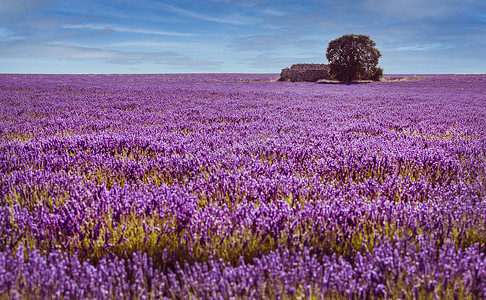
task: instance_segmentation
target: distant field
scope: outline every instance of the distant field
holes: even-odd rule
[[[486,294],[486,75],[388,75],[386,82],[358,83],[303,83],[275,82],[278,74],[71,75],[44,75],[0,74],[0,298],[32,298],[199,299],[389,298],[397,299],[458,298],[482,299]]]

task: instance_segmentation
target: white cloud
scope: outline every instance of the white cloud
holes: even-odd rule
[[[0,43],[1,47],[0,56],[7,57],[31,57],[44,58],[46,57],[72,59],[107,59],[119,55],[116,51],[100,49],[96,48],[75,46],[55,43],[32,43],[24,41],[13,41],[9,42]]]
[[[198,51],[205,50],[220,50],[220,47],[216,45],[193,42],[182,42],[148,41],[128,41],[122,42],[112,43],[106,46],[112,48],[156,48],[160,49],[166,48],[190,50],[197,49]]]
[[[56,43],[39,43],[35,44],[23,41],[12,41],[8,42],[0,42],[0,57],[23,58],[50,58],[70,60],[95,60],[115,64],[145,64],[143,63],[187,66],[210,67],[222,64],[216,61],[210,61],[198,58],[196,59],[170,51],[159,51],[155,52],[141,51],[122,51],[91,47],[87,47]]]
[[[110,31],[130,33],[149,34],[154,35],[175,36],[184,37],[193,36],[197,36],[197,34],[189,33],[185,33],[170,31],[156,30],[133,28],[115,25],[101,24],[67,24],[62,26],[63,28],[70,29],[98,30],[99,31]]]
[[[426,51],[443,50],[452,48],[452,45],[448,45],[440,43],[434,43],[430,44],[417,44],[405,46],[401,46],[394,48],[388,50],[397,51]]]
[[[284,11],[275,9],[273,8],[266,8],[262,11],[265,15],[281,17],[283,16],[286,16],[288,13]]]
[[[185,9],[180,8],[172,5],[164,4],[160,4],[160,6],[168,10],[184,16],[196,19],[213,22],[219,23],[223,23],[237,25],[247,25],[251,24],[255,22],[255,18],[246,16],[239,14],[235,15],[235,14],[228,16],[223,17],[221,16],[211,16],[204,14]]]
[[[19,38],[15,37],[14,33],[9,30],[4,28],[0,28],[0,40],[12,40],[17,39]]]

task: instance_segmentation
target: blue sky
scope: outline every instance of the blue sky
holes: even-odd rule
[[[382,0],[266,1],[216,0],[194,1],[116,0],[101,1],[89,0],[80,1],[64,0],[0,0],[0,73],[267,73],[279,73],[281,69],[295,63],[326,63],[325,52],[329,41],[349,33],[370,35],[382,53],[380,64],[388,74],[461,73],[486,73],[486,0]]]

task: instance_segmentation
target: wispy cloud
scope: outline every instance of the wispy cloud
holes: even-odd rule
[[[212,22],[229,24],[238,25],[246,25],[251,24],[255,22],[255,18],[246,16],[239,14],[235,14],[228,16],[213,16],[206,14],[201,13],[186,9],[167,4],[158,4],[163,8],[172,12],[191,18]]]
[[[273,16],[282,17],[287,15],[288,13],[288,12],[281,10],[269,7],[262,10],[261,10],[264,15]]]
[[[439,43],[434,43],[432,44],[417,44],[404,46],[400,46],[395,48],[389,49],[392,51],[430,51],[443,50],[452,48],[452,45],[445,44]]]
[[[155,41],[126,41],[124,42],[119,42],[108,44],[107,47],[114,48],[156,48],[161,49],[165,48],[184,49],[198,49],[198,51],[203,50],[212,50],[219,49],[219,47],[214,45],[196,42],[187,42]]]
[[[216,66],[221,64],[220,62],[201,59],[195,59],[170,51],[159,51],[155,52],[137,51],[124,51],[114,50],[92,47],[85,47],[73,45],[57,43],[42,43],[34,44],[24,41],[12,41],[8,42],[0,42],[0,57],[51,58],[73,60],[96,60],[116,64],[136,64],[151,63],[187,66],[195,65],[200,66]]]
[[[15,37],[15,34],[9,30],[4,28],[0,28],[0,40],[8,40],[17,39],[17,37]]]
[[[277,50],[282,50],[294,48],[297,49],[307,49],[311,48],[322,47],[322,41],[319,41],[306,38],[303,34],[299,33],[286,32],[286,33],[271,34],[265,35],[251,35],[251,36],[234,39],[228,47],[230,49],[240,51],[254,51]]]
[[[10,57],[25,57],[48,58],[75,59],[107,59],[119,55],[118,51],[100,49],[91,47],[84,47],[60,44],[56,43],[33,43],[29,41],[22,40],[20,41],[0,42],[0,55]]]
[[[153,35],[176,36],[185,37],[196,36],[199,34],[176,32],[172,31],[156,30],[147,29],[133,28],[122,26],[107,24],[67,24],[62,26],[63,28],[70,29],[96,30],[101,31],[110,31],[130,33],[149,34]]]
[[[249,67],[250,70],[255,70],[262,71],[266,70],[273,69],[275,73],[280,72],[280,70],[286,67],[290,67],[292,64],[299,63],[321,63],[326,58],[322,58],[319,60],[314,56],[310,56],[306,55],[299,58],[297,58],[293,55],[287,56],[284,54],[280,54],[276,52],[270,52],[260,53],[259,54],[248,56],[243,59],[238,60],[240,64]]]

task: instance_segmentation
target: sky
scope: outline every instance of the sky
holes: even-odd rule
[[[486,0],[327,0],[317,1],[257,0],[253,1],[231,0],[178,1],[134,0],[0,0],[0,73],[100,73],[104,74],[151,73],[277,73],[295,63],[327,63],[325,53],[329,42],[345,34],[365,34],[372,39],[382,54],[379,64],[386,74],[478,73],[486,75]]]

